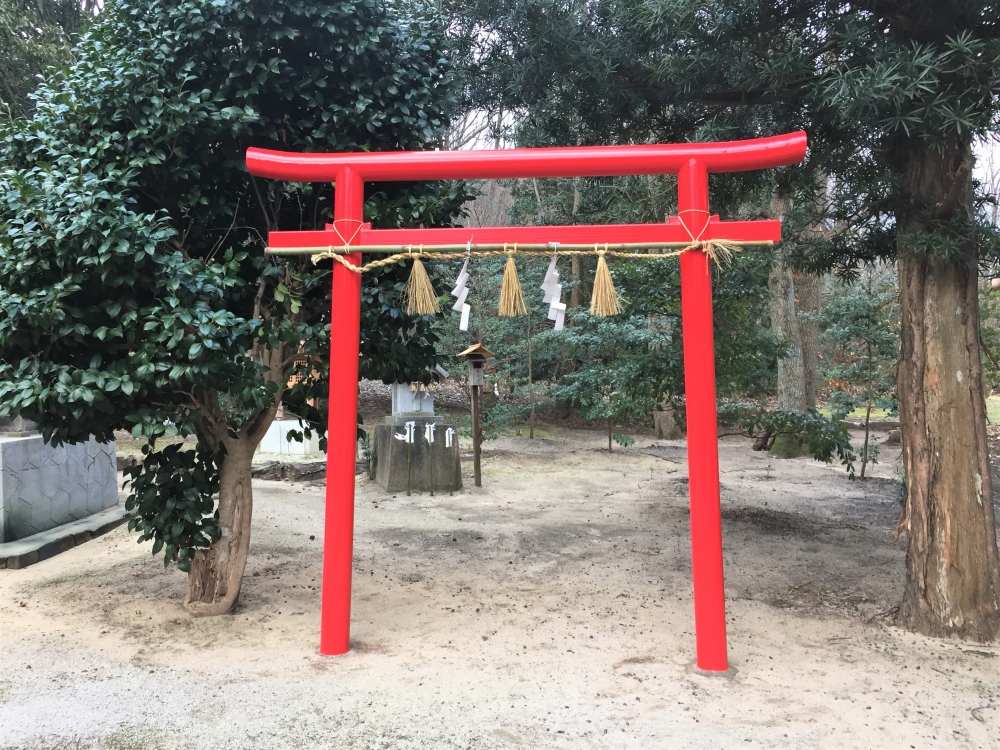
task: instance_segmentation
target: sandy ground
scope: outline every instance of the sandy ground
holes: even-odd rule
[[[1000,648],[918,637],[890,626],[903,581],[903,547],[891,542],[900,498],[897,454],[886,448],[874,480],[850,483],[842,470],[806,459],[781,460],[751,451],[745,439],[723,438],[721,450],[731,676],[704,676],[691,669],[694,653],[684,443],[641,439],[632,449],[607,455],[599,433],[558,431],[551,439],[505,438],[488,445],[484,488],[443,496],[387,496],[362,477],[358,479],[352,652],[336,659],[317,656],[323,488],[263,481],[256,484],[253,545],[240,608],[234,616],[193,621],[180,609],[186,578],[161,564],[123,528],[24,571],[0,571],[0,748],[469,748],[1000,748]]]

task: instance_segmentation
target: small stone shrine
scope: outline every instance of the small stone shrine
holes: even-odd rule
[[[376,483],[388,492],[451,492],[462,488],[462,481],[457,426],[444,423],[444,417],[434,416],[434,401],[432,387],[416,383],[400,383],[392,385],[392,415],[385,418],[384,424],[375,425],[372,446],[373,473]]]

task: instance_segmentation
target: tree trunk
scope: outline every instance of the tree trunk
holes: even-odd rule
[[[580,256],[575,255],[571,257],[571,276],[574,282],[570,292],[569,308],[575,308],[581,306],[581,290],[580,286],[582,277],[581,272]]]
[[[939,229],[941,220],[972,219],[971,150],[967,143],[938,151],[928,145],[908,158],[903,184],[914,207],[898,217],[901,320],[901,354],[897,378],[906,492],[898,532],[907,532],[907,582],[896,623],[928,636],[954,635],[980,641],[994,640],[1000,632],[1000,557],[997,546],[980,361],[977,279],[977,251],[972,241],[965,239],[965,253],[949,258],[916,250],[907,239]]]
[[[860,474],[860,478],[864,480],[869,457],[870,431],[870,421],[873,404],[873,364],[872,347],[870,341],[867,344],[868,379],[867,380],[867,401],[864,428],[864,439]]]
[[[779,409],[806,411],[806,399],[802,344],[795,302],[795,282],[792,270],[784,263],[783,254],[778,247],[769,277],[770,314],[772,331],[787,347],[787,355],[777,360],[777,389],[778,405]],[[772,212],[780,221],[789,211],[789,198],[777,190],[772,199]]]
[[[227,438],[222,442],[227,452],[220,468],[220,484],[218,510],[222,537],[207,549],[197,551],[192,562],[184,606],[193,616],[213,616],[231,612],[237,603],[249,548],[252,510],[251,465],[257,442],[247,439]]]
[[[769,278],[771,327],[774,333],[787,347],[787,355],[778,359],[777,366],[777,392],[779,409],[805,411],[807,407],[802,339],[795,309],[795,285],[792,270],[783,262],[779,260],[773,264]]]
[[[809,273],[797,273],[794,278],[796,295],[797,317],[800,335],[802,355],[804,400],[807,408],[815,408],[818,365],[818,348],[819,330],[817,324],[801,313],[816,314],[820,309],[821,279],[818,275]]]
[[[526,332],[526,336],[528,367],[528,383],[530,408],[529,427],[529,439],[535,439],[535,421],[536,413],[533,386],[532,367],[531,328],[531,319],[530,314],[527,317]]]

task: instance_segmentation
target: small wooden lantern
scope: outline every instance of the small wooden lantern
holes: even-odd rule
[[[469,375],[468,382],[471,387],[471,399],[473,428],[472,432],[474,465],[474,484],[478,487],[482,487],[481,462],[481,452],[482,434],[480,418],[479,393],[481,387],[485,385],[484,374],[484,368],[486,360],[495,356],[492,352],[485,348],[480,342],[456,355],[460,357],[466,357],[469,363]]]
[[[485,385],[484,374],[484,367],[487,359],[496,356],[481,344],[476,343],[456,356],[468,358],[469,366],[468,384],[471,386],[481,386]]]

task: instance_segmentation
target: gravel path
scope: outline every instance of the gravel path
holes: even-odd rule
[[[280,748],[479,749],[500,748],[1000,748],[1000,660],[997,648],[926,639],[897,630],[888,623],[902,586],[903,547],[891,543],[900,492],[891,448],[884,450],[875,481],[849,483],[841,469],[801,459],[783,461],[750,451],[746,441],[727,437],[721,446],[730,656],[734,674],[709,678],[690,669],[694,658],[684,443],[642,440],[628,451],[602,452],[603,434],[561,431],[552,439],[504,439],[487,445],[484,489],[441,496],[389,496],[358,478],[352,652],[326,659],[316,654],[323,498],[321,486],[255,481],[254,539],[239,610],[233,616],[193,621],[181,610],[186,578],[158,561],[123,528],[24,571],[0,571],[0,638],[5,651],[0,679],[0,748],[106,748],[110,750]]]

